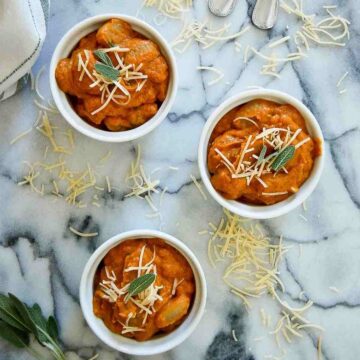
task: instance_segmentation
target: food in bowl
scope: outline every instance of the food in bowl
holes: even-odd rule
[[[103,24],[97,31],[92,32],[81,39],[67,58],[61,59],[57,65],[55,75],[58,86],[68,97],[76,113],[88,123],[99,129],[117,132],[129,130],[140,126],[152,118],[157,112],[167,95],[169,80],[169,70],[168,65],[157,44],[136,31],[126,22],[120,19],[111,19]]]
[[[223,116],[214,128],[209,141],[207,157],[207,164],[212,186],[225,198],[231,200],[236,200],[242,203],[254,205],[271,205],[283,201],[298,191],[301,186],[309,177],[314,165],[315,158],[321,154],[321,141],[310,136],[306,127],[305,119],[295,107],[289,104],[282,104],[263,99],[256,99],[236,107]]]
[[[156,335],[169,333],[180,325],[186,318],[191,308],[195,294],[195,284],[194,275],[191,267],[183,255],[173,247],[169,245],[159,238],[139,238],[124,241],[110,250],[100,264],[95,275],[94,282],[93,309],[95,315],[103,320],[104,324],[113,332],[140,341],[149,340]]]

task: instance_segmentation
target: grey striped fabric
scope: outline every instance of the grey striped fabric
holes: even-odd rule
[[[46,27],[49,16],[50,4],[50,0],[0,0],[0,7],[3,11],[0,23],[0,46],[2,53],[0,59],[0,102],[13,95],[25,86],[30,78],[29,73],[37,58],[40,53],[46,34]]]

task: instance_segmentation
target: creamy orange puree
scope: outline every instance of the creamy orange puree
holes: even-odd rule
[[[216,126],[210,138],[208,153],[208,168],[211,175],[211,182],[215,189],[226,198],[251,204],[268,205],[280,202],[299,190],[300,186],[304,183],[311,173],[314,162],[314,158],[320,154],[321,150],[319,142],[311,138],[307,130],[304,118],[293,106],[286,104],[278,104],[269,100],[257,99],[233,109],[222,118]],[[242,166],[250,167],[250,172],[255,168],[259,169],[261,165],[256,165],[258,157],[265,144],[267,148],[265,158],[277,151],[270,143],[275,139],[274,144],[281,143],[286,144],[299,127],[301,131],[290,144],[295,146],[309,137],[310,139],[295,150],[295,154],[285,165],[282,169],[276,172],[271,169],[271,165],[268,161],[258,181],[257,175],[236,178],[226,165],[224,160],[216,149],[222,153],[236,169],[242,155]],[[273,139],[268,136],[256,140],[255,137],[265,130],[272,128],[282,128],[279,132],[273,134]],[[245,153],[244,150],[249,136],[252,137]]]
[[[82,38],[70,55],[58,63],[56,70],[56,77],[58,85],[62,91],[69,95],[70,99],[77,114],[92,125],[105,130],[116,131],[128,130],[142,125],[156,114],[167,93],[169,78],[168,65],[157,44],[133,30],[129,24],[119,19],[111,19],[94,32]],[[136,79],[125,81],[120,80],[121,86],[125,87],[131,95],[129,100],[120,89],[116,89],[115,96],[105,108],[98,112],[94,113],[105,101],[110,92],[114,89],[114,85],[109,86],[109,92],[103,95],[101,84],[94,86],[94,74],[95,64],[100,62],[95,54],[95,50],[117,47],[128,50],[122,52],[118,50],[116,56],[114,51],[107,52],[114,66],[118,66],[120,58],[124,65],[133,65],[133,69],[148,77],[140,91],[136,90],[142,80]],[[86,64],[87,71],[85,73],[79,62]]]
[[[102,319],[107,327],[113,332],[142,341],[147,340],[159,333],[167,333],[171,331],[184,321],[191,307],[195,291],[195,286],[193,272],[186,259],[175,249],[160,239],[135,239],[125,241],[109,251],[98,268],[94,281],[93,311],[96,316]],[[126,300],[124,295],[117,298],[116,302],[112,302],[107,299],[100,282],[108,280],[108,274],[114,272],[116,278],[115,285],[120,289],[138,277],[138,270],[126,271],[129,267],[138,267],[142,247],[146,245],[143,255],[142,266],[152,261],[156,269],[157,274],[154,286],[160,286],[159,294],[161,299],[154,302],[152,314],[148,315],[144,324],[145,313],[130,300]],[[124,332],[126,322],[128,326],[141,329],[140,331]],[[134,295],[134,300],[141,301],[141,295]],[[174,282],[179,284],[174,288]]]

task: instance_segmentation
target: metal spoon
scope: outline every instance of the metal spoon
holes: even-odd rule
[[[279,4],[279,0],[257,0],[253,12],[252,17],[252,21],[254,25],[261,29],[268,29],[272,28],[275,24],[277,17]]]
[[[233,11],[238,0],[209,0],[208,3],[209,8],[212,13],[217,16],[224,17],[230,15]]]

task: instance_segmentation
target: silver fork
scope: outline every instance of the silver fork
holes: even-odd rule
[[[252,17],[252,21],[254,25],[261,29],[268,29],[272,28],[275,24],[277,17],[279,4],[279,0],[257,0],[253,12]]]
[[[230,15],[233,11],[238,0],[209,0],[208,3],[209,8],[212,13],[217,16],[224,17]]]

